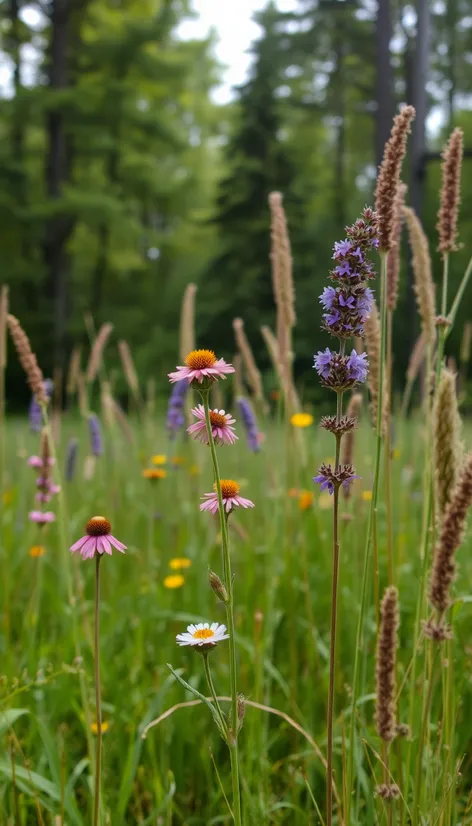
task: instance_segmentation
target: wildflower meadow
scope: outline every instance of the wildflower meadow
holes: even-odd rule
[[[271,247],[273,326],[260,322],[275,378],[270,392],[267,377],[259,368],[242,318],[235,318],[223,354],[195,333],[201,308],[198,288],[190,282],[181,298],[180,350],[171,364],[158,356],[153,376],[141,376],[135,365],[133,342],[120,339],[120,330],[86,317],[84,343],[71,352],[66,375],[45,379],[19,305],[10,307],[8,284],[2,287],[0,311],[0,739],[0,826],[57,826],[319,824],[326,826],[465,826],[472,823],[472,556],[468,520],[472,497],[472,431],[463,410],[466,394],[460,371],[469,358],[470,332],[466,326],[459,369],[446,348],[461,305],[470,305],[472,258],[465,272],[457,273],[463,134],[456,127],[442,151],[442,184],[437,196],[438,236],[428,240],[401,179],[415,109],[405,105],[395,118],[379,171],[373,200],[326,242],[333,254],[318,303],[308,308],[321,349],[313,349],[309,384],[319,388],[320,410],[297,380],[297,280],[282,192],[269,194],[266,231]],[[414,312],[421,329],[401,391],[392,385],[398,283],[404,275],[399,251],[405,226],[414,283]],[[19,362],[32,395],[29,410],[10,413],[4,378]],[[435,284],[431,262],[437,257],[443,276]]]

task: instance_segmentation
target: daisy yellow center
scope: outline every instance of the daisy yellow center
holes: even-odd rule
[[[185,360],[186,366],[192,370],[199,370],[211,367],[215,364],[217,360],[214,352],[210,350],[201,349],[192,351],[189,353]]]
[[[86,526],[86,533],[90,536],[103,536],[111,533],[111,524],[105,517],[101,516],[93,516],[89,521]]]
[[[213,426],[223,428],[226,424],[226,416],[216,411],[210,411],[210,421]]]
[[[193,633],[193,638],[196,639],[208,639],[214,636],[214,631],[213,631],[209,628],[205,628],[197,630]]]
[[[221,480],[221,490],[223,498],[229,498],[237,496],[239,494],[240,488],[239,484],[232,480]],[[214,485],[214,489],[216,490],[216,485]]]

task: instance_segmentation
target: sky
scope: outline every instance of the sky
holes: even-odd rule
[[[257,38],[260,30],[258,25],[251,19],[253,14],[267,5],[267,0],[193,0],[193,9],[199,15],[198,19],[186,21],[179,27],[180,36],[186,39],[205,37],[213,27],[218,40],[215,51],[219,62],[225,66],[222,85],[214,90],[213,97],[216,102],[225,103],[232,98],[232,86],[241,84],[245,80],[250,64],[250,57],[247,53],[251,41]],[[293,10],[297,4],[296,0],[277,0],[276,4],[281,11]]]

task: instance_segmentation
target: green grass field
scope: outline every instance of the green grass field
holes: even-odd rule
[[[178,706],[194,698],[178,684],[165,664],[169,663],[195,688],[206,695],[202,657],[195,651],[177,646],[174,637],[193,621],[225,621],[224,608],[208,586],[208,567],[222,575],[217,516],[199,512],[200,497],[213,487],[209,448],[182,438],[168,442],[162,415],[131,420],[132,444],[115,422],[104,430],[105,453],[97,459],[93,479],[83,479],[89,451],[87,422],[66,414],[62,418],[55,480],[63,484],[63,496],[54,502],[58,520],[42,530],[27,520],[35,495],[35,475],[25,460],[39,450],[39,435],[30,433],[24,420],[8,421],[6,475],[0,526],[1,598],[0,823],[81,826],[92,821],[95,707],[93,671],[94,564],[68,552],[91,516],[104,513],[111,522],[113,534],[129,546],[126,555],[116,553],[102,561],[101,638],[103,737],[103,824],[230,824],[231,786],[228,751],[205,706]],[[333,438],[315,425],[291,433],[273,420],[260,424],[267,437],[257,456],[247,448],[241,422],[237,421],[238,444],[217,448],[221,473],[240,482],[242,495],[254,500],[255,510],[238,509],[230,518],[238,661],[238,687],[251,703],[267,706],[267,711],[248,704],[239,740],[244,824],[304,824],[321,822],[326,792],[326,720],[332,563],[332,499],[310,481],[320,463],[333,455]],[[374,726],[376,618],[379,595],[387,584],[385,508],[381,497],[377,518],[377,541],[369,576],[366,621],[360,655],[361,680],[352,800],[352,824],[409,823],[416,790],[420,824],[472,824],[470,745],[472,732],[471,637],[471,542],[467,537],[458,554],[459,574],[454,589],[454,640],[437,651],[414,636],[422,566],[420,557],[425,437],[422,415],[407,424],[396,422],[392,466],[395,582],[400,592],[401,620],[397,675],[399,689],[398,720],[411,726],[411,736],[395,740],[389,767],[405,798],[389,805],[374,793],[382,778],[381,743]],[[351,710],[350,701],[375,441],[366,409],[355,445],[356,470],[363,477],[353,485],[351,499],[342,498],[340,586],[335,715],[335,775],[338,796],[343,800]],[[229,696],[228,643],[223,641],[210,655],[217,694]],[[80,439],[74,481],[63,482],[66,443],[71,435]],[[419,771],[417,761],[428,675],[433,661],[435,675]],[[167,455],[166,478],[153,483],[141,475],[155,453]],[[449,710],[444,708],[442,688],[450,672],[454,691]],[[143,728],[168,710],[172,711],[142,739]],[[188,559],[184,570],[173,570],[171,560]],[[418,651],[413,682],[411,660],[416,646]],[[335,823],[343,822],[335,804]]]

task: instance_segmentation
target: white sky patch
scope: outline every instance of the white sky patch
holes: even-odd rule
[[[260,28],[252,18],[255,12],[259,11],[267,5],[267,0],[193,0],[193,9],[199,15],[197,19],[184,21],[178,28],[178,32],[182,39],[200,39],[206,37],[214,29],[217,40],[215,50],[217,59],[224,67],[222,84],[213,91],[212,97],[216,103],[226,104],[234,95],[232,87],[244,83],[251,63],[251,56],[248,52],[251,42],[260,35]],[[291,11],[297,7],[297,0],[278,0],[277,7],[282,11]]]

